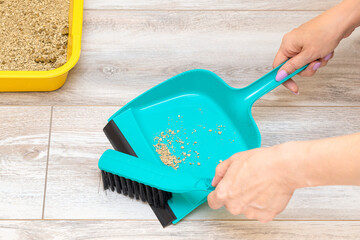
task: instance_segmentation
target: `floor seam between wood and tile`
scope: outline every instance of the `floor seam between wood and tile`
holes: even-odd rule
[[[43,199],[42,216],[42,220],[44,219],[45,207],[47,184],[48,168],[48,164],[50,155],[50,151],[51,133],[52,128],[53,114],[53,106],[51,106],[50,121],[49,127],[48,142],[47,154],[46,169],[45,175],[44,190]]]

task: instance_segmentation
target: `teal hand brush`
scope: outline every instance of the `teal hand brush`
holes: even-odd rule
[[[211,185],[212,179],[204,178],[198,178],[192,175],[183,172],[179,172],[170,167],[163,165],[163,163],[146,159],[137,158],[130,155],[113,150],[106,150],[100,158],[98,165],[101,170],[107,173],[111,173],[114,178],[110,181],[114,182],[114,187],[118,188],[117,191],[121,191],[123,188],[127,190],[129,195],[134,195],[138,200],[141,196],[141,199],[147,198],[152,196],[146,196],[146,189],[141,186],[150,186],[153,188],[167,192],[176,193],[184,193],[194,191],[202,191],[210,193],[214,189]],[[127,179],[140,185],[135,187],[133,182],[130,186],[126,181]],[[124,181],[120,179],[124,177]]]

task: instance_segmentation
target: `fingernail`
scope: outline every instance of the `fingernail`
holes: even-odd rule
[[[215,176],[212,181],[211,185],[214,186],[215,178]]]
[[[333,54],[331,53],[327,55],[324,57],[324,60],[327,61],[331,58]]]
[[[299,92],[291,92],[295,95],[299,95]]]
[[[287,77],[288,75],[286,71],[284,70],[282,70],[278,72],[275,78],[276,81],[280,81]]]
[[[315,71],[320,68],[321,64],[321,62],[318,62],[314,64],[313,69]]]

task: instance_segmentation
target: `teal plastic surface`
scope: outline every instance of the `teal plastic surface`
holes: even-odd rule
[[[158,189],[174,193],[184,193],[194,191],[205,191],[209,193],[214,189],[211,185],[212,179],[197,178],[192,175],[185,172],[175,171],[164,164],[156,165],[151,161],[149,161],[149,158],[135,157],[113,150],[108,150],[104,152],[99,161],[99,167],[103,170],[144,184],[149,185]]]
[[[168,202],[177,219],[172,223],[176,223],[197,207],[206,201],[208,195],[212,189],[210,185],[215,172],[216,167],[220,160],[225,160],[234,154],[238,152],[260,147],[261,143],[261,136],[257,126],[251,114],[251,107],[255,101],[307,67],[302,67],[278,83],[274,78],[281,65],[245,88],[237,89],[227,85],[218,75],[206,70],[191,70],[178,75],[156,86],[133,100],[122,108],[109,119],[114,121],[121,131],[139,158],[133,157],[111,150],[106,151],[99,161],[99,168],[117,175],[122,176],[165,191],[173,192],[173,198]],[[163,164],[156,151],[154,138],[167,129],[182,129],[181,134],[188,133],[180,138],[188,137],[187,142],[198,142],[187,149],[197,150],[199,157],[193,155],[184,163],[180,163],[177,170]],[[201,163],[191,165],[187,163],[192,161]],[[182,152],[180,148],[175,148],[174,152]],[[221,134],[218,133],[219,126],[221,126]]]

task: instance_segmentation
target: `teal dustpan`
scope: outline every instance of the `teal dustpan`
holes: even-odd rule
[[[281,65],[247,87],[239,89],[232,88],[214,73],[206,70],[192,70],[178,75],[158,85],[131,101],[112,116],[104,130],[111,143],[117,151],[109,150],[104,153],[99,162],[99,166],[103,174],[104,189],[111,187],[121,193],[121,186],[125,186],[126,194],[132,189],[136,196],[143,199],[141,192],[152,192],[152,201],[162,201],[161,207],[150,204],[163,226],[172,223],[176,223],[198,206],[205,202],[208,194],[212,191],[211,183],[217,164],[238,152],[260,147],[261,141],[260,133],[251,114],[251,107],[255,101],[307,67],[299,69],[278,83],[274,78]],[[172,167],[164,164],[156,150],[159,143],[165,143],[171,153],[181,162]],[[145,187],[146,185],[152,187],[151,191]],[[154,189],[158,189],[159,193],[154,193]],[[116,177],[121,175],[124,179]]]

